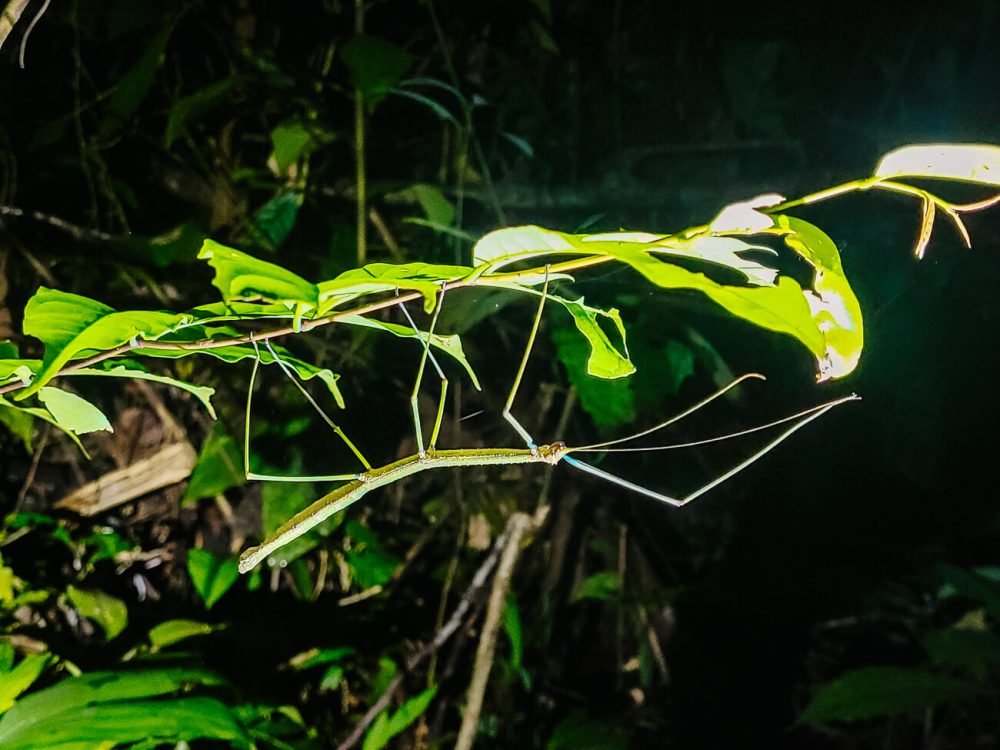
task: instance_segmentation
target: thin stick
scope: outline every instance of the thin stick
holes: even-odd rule
[[[443,303],[446,290],[442,289],[429,329],[426,336],[416,325],[404,303],[400,303],[400,308],[414,332],[424,345],[417,376],[411,396],[411,407],[413,414],[415,433],[419,456],[424,454],[423,436],[419,411],[419,391],[428,358],[429,358],[440,379],[440,393],[438,407],[430,441],[430,449],[435,448],[442,421],[447,391],[449,382],[431,349],[431,341]]]

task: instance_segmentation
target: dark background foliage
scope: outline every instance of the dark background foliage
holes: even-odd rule
[[[809,428],[748,472],[678,513],[560,467],[551,482],[551,518],[520,564],[514,584],[522,633],[518,647],[504,640],[481,723],[480,747],[657,747],[977,747],[1000,743],[995,674],[982,679],[973,698],[907,713],[806,727],[795,720],[821,686],[854,667],[925,667],[924,637],[982,609],[975,596],[941,593],[951,567],[996,571],[1000,516],[988,470],[994,458],[1000,234],[995,211],[971,217],[972,252],[941,225],[923,263],[908,255],[920,220],[916,205],[894,196],[861,194],[802,213],[833,236],[868,317],[862,367],[845,382],[815,386],[808,356],[791,342],[727,319],[697,297],[654,292],[626,270],[580,274],[577,286],[591,300],[621,307],[639,372],[633,386],[610,386],[570,412],[564,435],[555,435],[569,391],[555,312],[547,317],[518,409],[538,438],[589,442],[656,422],[702,397],[725,372],[763,371],[770,379],[670,435],[685,440],[764,420],[852,390],[864,397]],[[410,88],[446,106],[458,128],[425,103],[393,93],[372,108],[367,131],[369,197],[378,219],[368,227],[369,260],[469,262],[469,243],[403,219],[425,215],[405,190],[418,183],[436,186],[460,211],[453,224],[474,237],[503,224],[534,223],[566,231],[630,228],[665,232],[704,222],[727,202],[774,190],[791,197],[869,173],[880,155],[904,143],[1000,141],[1000,9],[994,3],[667,3],[650,0],[483,2],[384,0],[366,9],[365,33],[406,50],[410,76],[446,83]],[[16,338],[24,303],[40,284],[93,296],[117,308],[183,308],[214,300],[209,270],[193,260],[202,237],[208,236],[320,279],[356,265],[352,85],[343,50],[353,34],[354,7],[344,3],[67,1],[53,4],[27,40],[25,69],[16,64],[22,24],[0,53],[0,205],[41,215],[0,214],[0,339]],[[135,549],[151,550],[158,567],[107,559],[86,569],[87,582],[126,601],[131,625],[109,643],[57,613],[8,623],[86,669],[107,668],[157,622],[183,616],[230,623],[201,653],[252,700],[299,705],[323,747],[344,736],[380,690],[380,659],[401,660],[434,633],[443,585],[462,592],[480,556],[469,528],[496,534],[513,508],[532,509],[542,474],[468,471],[460,476],[420,478],[373,496],[326,543],[337,554],[299,566],[307,583],[277,572],[253,592],[239,584],[207,615],[186,574],[185,552],[195,546],[230,555],[257,533],[262,489],[252,483],[179,510],[176,486],[111,511],[97,520]],[[30,450],[8,433],[0,435],[0,508],[55,517],[79,540],[94,524],[50,510],[54,500],[164,438],[154,405],[163,403],[197,446],[212,426],[189,398],[159,389],[155,399],[112,382],[85,386],[116,420],[116,437],[90,441],[91,464],[53,437]],[[343,374],[345,429],[384,460],[413,451],[406,401],[418,354],[396,341],[335,331],[288,344],[302,355]],[[514,437],[497,418],[524,343],[531,305],[470,290],[447,302],[440,326],[459,333],[483,381],[482,394],[464,384],[454,402],[468,419],[445,427],[449,444],[509,445]],[[255,448],[265,466],[330,471],[347,462],[291,391],[269,373],[256,408]],[[709,450],[614,457],[605,465],[659,490],[683,493],[745,455],[749,442]],[[470,635],[443,651],[436,670],[442,687],[419,732],[399,739],[405,747],[447,745],[458,725],[475,642]],[[7,564],[34,586],[59,589],[81,577],[69,549],[40,528],[2,549]],[[240,441],[248,367],[184,362],[174,372],[217,387],[221,422]],[[276,669],[294,654],[314,646],[355,648],[348,686],[322,693],[313,674]],[[285,123],[308,132],[309,151],[287,168],[268,167],[274,130]],[[342,598],[362,590],[377,551],[390,571],[413,552],[382,593],[346,607]],[[354,577],[345,588],[334,562],[338,554]],[[425,672],[407,681],[410,696],[424,687]],[[594,584],[601,572],[616,582],[609,593]]]

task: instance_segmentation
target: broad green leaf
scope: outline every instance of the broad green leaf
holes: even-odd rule
[[[206,87],[175,102],[171,107],[164,136],[164,148],[170,149],[175,140],[185,132],[188,126],[225,102],[229,97],[232,90],[241,80],[237,77],[228,77],[213,83]]]
[[[565,367],[570,382],[576,388],[581,406],[591,417],[597,426],[608,427],[630,423],[636,418],[635,398],[630,379],[621,378],[609,380],[591,377],[586,370],[593,354],[588,343],[579,336],[578,329],[561,327],[551,331],[558,357]]]
[[[239,577],[238,565],[235,558],[219,558],[207,550],[192,548],[187,552],[188,562],[188,571],[195,589],[204,601],[206,609],[210,609],[231,587]]]
[[[616,572],[606,571],[591,575],[580,583],[573,597],[573,602],[585,599],[610,600],[619,597],[621,592],[621,581],[619,576]]]
[[[34,376],[41,367],[41,360],[33,359],[21,359],[13,358],[11,359],[0,359],[0,383],[11,382],[17,380],[27,384]]]
[[[396,194],[392,197],[399,200],[417,202],[422,208],[426,220],[437,226],[449,226],[454,219],[455,209],[453,205],[438,188],[427,184],[416,184]]]
[[[827,241],[817,248],[808,243],[827,238],[805,222],[800,224],[787,220],[778,233],[814,266],[820,291],[803,290],[794,279],[781,275],[772,283],[773,271],[737,253],[744,251],[760,251],[761,246],[748,244],[736,238],[701,235],[686,239],[629,232],[593,235],[571,235],[531,226],[498,230],[481,239],[474,250],[476,262],[492,270],[517,261],[558,253],[607,256],[626,264],[663,289],[697,289],[732,314],[758,326],[795,337],[818,359],[821,379],[846,375],[860,351],[860,317],[854,318],[856,301],[845,282],[834,243]],[[743,275],[749,286],[724,284],[665,260],[661,256],[699,260],[733,269]]]
[[[217,423],[202,444],[198,458],[187,487],[181,501],[181,507],[202,499],[214,497],[233,487],[240,486],[246,482],[241,451],[235,441],[225,430],[221,423]]]
[[[176,667],[154,669],[137,669],[90,673],[63,680],[50,687],[21,698],[0,720],[0,746],[7,750],[14,739],[24,741],[34,736],[36,729],[58,715],[71,714],[88,706],[126,701],[137,701],[145,698],[176,693],[197,685],[219,685],[223,683],[218,676],[206,670]]]
[[[423,331],[415,331],[411,327],[382,321],[362,316],[353,315],[342,318],[340,322],[350,325],[372,328],[388,332],[398,337],[417,339],[422,344],[430,338],[431,346],[447,354],[457,361],[465,370],[476,389],[481,390],[479,381],[464,353],[460,337],[456,334],[449,335],[433,334]]]
[[[799,724],[817,725],[837,721],[849,721],[882,716],[894,716],[919,713],[935,706],[975,695],[975,685],[951,677],[922,670],[891,667],[869,667],[850,671],[821,687],[797,720]]]
[[[382,100],[403,77],[411,66],[413,59],[406,51],[387,41],[363,35],[358,35],[349,40],[342,49],[341,56],[351,75],[352,81],[363,97],[367,110],[370,114]]]
[[[182,314],[158,311],[140,311],[118,312],[100,302],[78,295],[41,287],[26,304],[23,327],[24,333],[40,339],[45,345],[45,352],[39,372],[30,385],[15,396],[15,400],[21,400],[39,391],[70,360],[98,352],[109,350],[131,341],[142,339],[154,340],[190,321],[190,317]]]
[[[251,749],[250,739],[232,711],[217,699],[205,697],[178,697],[168,700],[141,700],[118,703],[103,703],[41,716],[28,732],[4,732],[4,722],[0,721],[0,745],[6,750],[66,750],[70,748],[90,748],[113,747],[151,739],[158,745],[173,744],[201,739],[229,742],[231,747]]]
[[[151,628],[148,634],[150,644],[155,648],[160,649],[168,647],[190,638],[206,635],[225,627],[186,619],[176,619],[163,622]]]
[[[168,376],[148,372],[141,363],[131,360],[116,360],[112,362],[106,361],[89,368],[84,368],[65,373],[69,376],[95,376],[138,379],[167,385],[178,388],[192,394],[206,409],[214,420],[217,416],[210,400],[215,391],[214,387],[206,386],[200,386]]]
[[[128,613],[126,605],[123,601],[100,590],[92,590],[80,589],[71,585],[66,588],[67,597],[82,616],[92,620],[100,626],[104,632],[107,640],[113,640],[128,625]]]
[[[811,265],[814,271],[813,290],[803,290],[814,320],[824,339],[824,354],[819,359],[819,381],[842,377],[855,370],[863,349],[863,323],[861,307],[849,284],[843,269],[839,252],[832,239],[817,227],[801,219],[783,215],[775,217],[775,228],[769,231],[782,237],[785,243]]]
[[[0,714],[4,713],[14,705],[17,698],[34,683],[51,661],[51,654],[45,653],[43,654],[28,654],[12,669],[0,675]]]
[[[570,313],[577,328],[590,345],[590,355],[587,361],[587,373],[592,376],[605,379],[614,379],[629,376],[635,372],[635,367],[628,357],[628,352],[625,342],[625,330],[618,309],[603,310],[585,305],[583,296],[575,300],[564,299],[553,296],[552,299],[563,305]],[[616,348],[600,325],[599,318],[604,318],[612,322],[620,338],[621,344],[621,352]]]
[[[875,170],[874,176],[889,179],[903,177],[937,178],[972,182],[987,185],[1000,186],[1000,147],[992,145],[960,144],[931,144],[902,147],[884,156]]]
[[[95,406],[80,396],[58,388],[44,386],[38,393],[38,397],[55,420],[58,426],[65,430],[79,435],[97,431],[114,432],[106,416]]]
[[[319,296],[322,303],[319,310],[320,315],[361,296],[378,292],[398,290],[419,291],[424,297],[424,307],[427,312],[432,311],[443,282],[448,282],[467,277],[474,270],[465,266],[438,265],[417,262],[404,264],[373,263],[358,269],[352,269],[331,280],[319,283]]]
[[[235,249],[224,246],[212,240],[206,239],[198,255],[199,259],[207,260],[215,270],[213,285],[220,290],[224,301],[253,301],[278,302],[296,310],[298,316],[318,308],[318,287],[296,274],[276,264],[261,260]]]
[[[346,532],[350,539],[351,546],[346,556],[354,578],[358,586],[363,589],[383,585],[389,582],[402,561],[387,551],[381,544],[373,531],[355,520],[347,521]]]
[[[301,122],[286,122],[278,125],[271,131],[271,140],[275,162],[279,173],[283,174],[303,156],[309,152],[316,144],[309,130]]]
[[[13,435],[19,439],[28,453],[32,453],[33,420],[30,415],[21,410],[7,406],[7,402],[0,401],[0,421]]]
[[[57,419],[46,409],[41,407],[23,407],[13,404],[0,396],[0,411],[12,411],[33,418],[40,419],[56,427],[62,431],[78,446],[85,456],[89,457],[78,436],[59,423]]]
[[[263,247],[269,250],[277,249],[285,240],[293,230],[296,222],[299,210],[303,202],[303,194],[295,190],[285,190],[279,193],[258,209],[255,215],[251,234]]]
[[[390,716],[387,711],[381,714],[366,734],[362,750],[380,750],[386,746],[390,740],[404,730],[425,712],[436,694],[437,686],[433,687],[408,700]]]

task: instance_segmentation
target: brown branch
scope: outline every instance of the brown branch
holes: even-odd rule
[[[405,663],[403,671],[390,683],[376,702],[372,705],[345,740],[337,746],[337,750],[349,750],[361,741],[365,733],[378,716],[388,705],[406,675],[414,670],[425,660],[440,649],[458,629],[471,608],[473,602],[483,587],[501,555],[513,541],[514,518],[522,514],[515,514],[508,523],[506,528],[497,539],[489,555],[482,563],[475,573],[471,582],[446,623],[440,628],[431,641],[409,657]]]
[[[201,351],[231,346],[245,345],[251,342],[251,334],[225,339],[209,339],[193,342],[166,342],[136,339],[88,358],[77,361],[61,369],[53,378],[138,350],[140,356],[144,349]],[[404,293],[324,317],[302,322],[297,329],[293,326],[284,326],[273,330],[253,333],[252,338],[258,342],[309,331],[354,316],[364,315],[421,298],[422,292],[414,291]],[[545,273],[544,269],[533,268],[528,270],[486,276],[481,275],[442,284],[443,291],[462,288],[481,286],[490,286],[492,282],[517,282],[523,278],[537,277]],[[548,266],[549,274],[564,273],[597,265],[614,260],[611,256],[586,256],[582,258]],[[28,386],[20,380],[0,387],[0,395],[23,389]]]
[[[25,218],[46,224],[69,234],[78,241],[111,241],[119,238],[104,232],[83,227],[72,223],[53,215],[33,210],[25,210],[14,206],[0,205],[0,216],[9,216],[17,218]],[[2,43],[2,35],[0,35],[0,43]]]
[[[521,543],[525,535],[534,525],[533,519],[525,513],[519,512],[513,514],[508,522],[510,537],[500,562],[493,584],[478,646],[461,727],[454,750],[471,750],[478,725],[489,676],[494,660],[496,642],[514,569],[521,552]]]
[[[15,25],[31,0],[9,0],[5,8],[0,14],[0,48],[1,48]]]

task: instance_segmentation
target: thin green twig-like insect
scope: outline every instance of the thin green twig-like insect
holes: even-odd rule
[[[836,406],[860,398],[852,394],[805,410],[784,418],[735,433],[686,444],[643,448],[614,448],[662,429],[694,413],[746,380],[765,378],[757,372],[743,375],[677,415],[653,427],[626,437],[602,443],[571,447],[562,442],[539,445],[511,412],[538,332],[548,291],[547,274],[524,352],[502,412],[503,416],[525,443],[526,448],[487,448],[441,449],[436,448],[443,417],[448,381],[430,348],[432,335],[441,309],[444,293],[439,296],[429,331],[425,334],[418,329],[402,302],[400,307],[422,343],[423,349],[411,401],[418,453],[374,469],[358,449],[321,409],[270,345],[265,342],[273,359],[362,463],[366,470],[356,474],[316,477],[279,477],[249,473],[248,461],[249,445],[245,443],[245,467],[248,478],[287,481],[346,481],[292,517],[259,546],[247,549],[240,557],[239,568],[243,574],[253,569],[272,553],[306,533],[328,518],[346,509],[371,491],[426,470],[443,468],[541,463],[554,466],[562,461],[587,473],[675,507],[682,507],[748,467],[804,426]],[[662,450],[702,444],[744,435],[789,423],[784,431],[740,463],[688,495],[678,498],[657,492],[620,478],[569,455],[575,453],[627,450]],[[434,424],[428,444],[424,446],[417,398],[428,359],[440,377],[441,390]],[[249,418],[253,387],[260,362],[259,350],[249,385],[246,432],[249,436]]]

